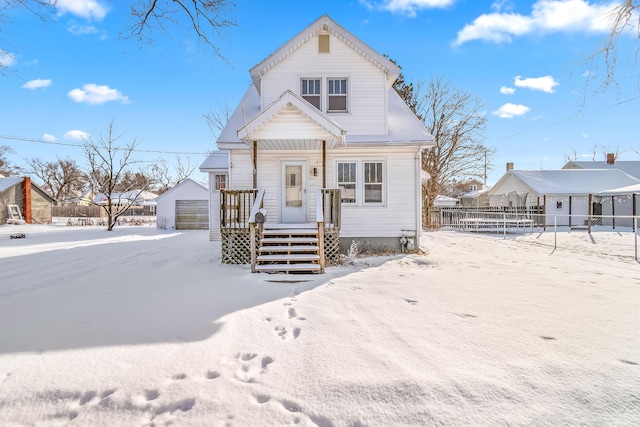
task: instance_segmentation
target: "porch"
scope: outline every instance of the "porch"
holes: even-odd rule
[[[340,240],[341,198],[339,189],[318,188],[315,194],[315,217],[312,222],[296,223],[281,223],[269,219],[269,213],[264,207],[265,189],[236,190],[220,189],[220,212],[221,258],[223,264],[251,264],[251,272],[314,273],[323,273],[325,266],[338,264],[340,257]]]

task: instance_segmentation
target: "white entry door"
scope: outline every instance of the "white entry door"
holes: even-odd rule
[[[288,161],[282,163],[281,196],[281,217],[280,221],[283,223],[306,223],[307,219],[306,210],[307,188],[306,187],[306,162],[300,161]]]

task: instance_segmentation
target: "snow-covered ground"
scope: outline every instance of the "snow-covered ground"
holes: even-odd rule
[[[311,276],[250,274],[248,266],[220,265],[219,245],[208,241],[208,232],[159,231],[151,227],[120,227],[110,233],[99,227],[29,226],[0,226],[0,425],[157,426],[298,426],[549,425],[640,426],[640,266],[633,259],[562,251],[498,236],[437,232],[423,234],[424,255],[359,259],[354,266],[327,268],[327,274]],[[26,239],[8,239],[10,233],[25,231]]]

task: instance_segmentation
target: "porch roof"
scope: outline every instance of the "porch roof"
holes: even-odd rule
[[[278,99],[243,123],[236,131],[237,138],[248,143],[252,141],[258,141],[261,149],[318,149],[323,140],[327,142],[327,148],[334,148],[342,142],[346,131],[338,124],[306,101],[290,91],[286,91]]]
[[[348,148],[390,146],[401,146],[405,145],[426,147],[434,145],[434,140],[422,124],[399,96],[391,87],[388,91],[388,130],[387,134],[363,135],[356,135],[352,133],[348,133],[342,136],[343,144],[335,144],[334,148],[338,146]],[[231,149],[248,148],[247,142],[253,138],[246,138],[246,133],[244,129],[246,116],[248,128],[254,128],[249,120],[258,119],[257,115],[261,115],[260,104],[260,97],[254,85],[250,85],[236,109],[230,117],[226,126],[217,139],[217,145],[219,149]],[[298,105],[306,105],[306,115],[321,115],[322,119],[316,119],[322,122],[330,122],[329,129],[335,126],[343,130],[342,126],[293,93],[288,93],[299,100]],[[268,122],[271,116],[263,116],[262,123]],[[291,148],[292,140],[287,140],[287,147]],[[312,141],[316,144],[320,143],[321,139]],[[310,144],[312,140],[307,140],[305,144]],[[272,149],[284,149],[276,146]],[[259,122],[255,121],[256,129]],[[283,98],[278,99],[272,106]],[[285,143],[284,139],[279,142]]]

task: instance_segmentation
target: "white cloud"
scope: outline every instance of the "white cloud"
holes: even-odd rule
[[[527,16],[516,13],[508,13],[496,12],[481,15],[458,32],[454,45],[459,45],[472,40],[482,40],[496,43],[511,42],[513,37],[531,34],[545,34],[557,32],[583,32],[604,33],[608,31],[609,23],[608,13],[619,3],[613,2],[592,4],[587,0],[538,0],[532,7],[531,14]]]
[[[6,68],[12,66],[15,62],[16,61],[15,56],[13,53],[6,52],[0,49],[0,67]]]
[[[501,118],[512,118],[517,116],[521,116],[527,113],[531,109],[525,105],[508,103],[503,105],[497,110],[492,112],[492,114],[497,116]]]
[[[82,102],[93,105],[99,105],[113,101],[121,101],[121,103],[126,104],[130,103],[129,98],[123,95],[119,90],[110,88],[109,86],[103,85],[97,85],[92,83],[90,84],[85,84],[81,89],[77,88],[68,92],[68,96],[75,101],[80,103]]]
[[[500,89],[500,92],[501,94],[510,95],[515,93],[516,89],[514,88],[502,86]]]
[[[57,141],[56,137],[50,134],[46,133],[44,133],[42,137],[42,140],[50,142],[54,142]],[[80,132],[79,130],[78,132]]]
[[[515,86],[529,88],[529,89],[542,91],[548,93],[552,93],[554,92],[553,88],[559,84],[551,75],[547,75],[547,76],[535,78],[526,78],[522,79],[521,76],[515,76],[514,81]]]
[[[63,137],[68,140],[74,140],[83,141],[89,139],[91,135],[89,133],[79,130],[71,130],[67,132],[66,132]]]
[[[33,90],[40,88],[46,88],[52,85],[52,80],[48,79],[35,79],[27,82],[21,87],[23,88]]]
[[[100,21],[105,17],[108,12],[108,7],[100,1],[96,0],[57,0],[56,7],[61,14],[69,13],[75,16],[90,20]]]
[[[389,11],[393,13],[401,13],[413,17],[415,16],[418,10],[432,8],[443,8],[452,5],[457,0],[383,0],[379,2],[363,0],[359,1],[370,9],[374,9],[375,8]]]
[[[79,24],[72,20],[67,26],[67,31],[72,34],[78,36],[92,34],[98,34],[100,31],[95,26],[89,25],[83,25]]]

